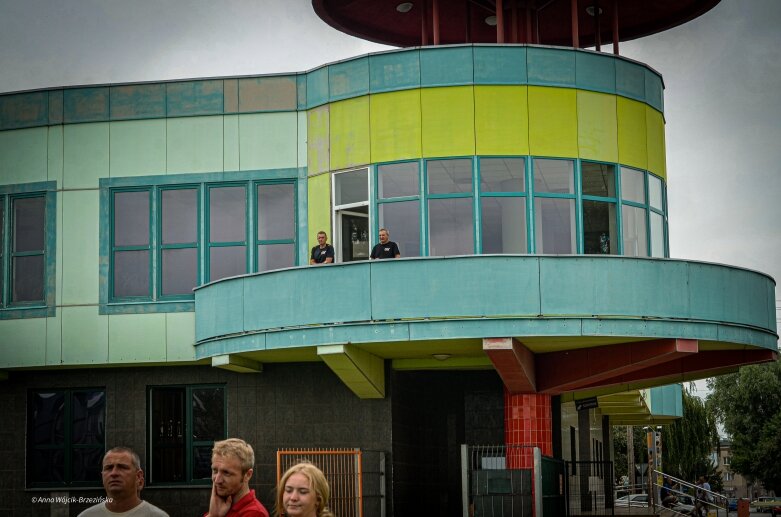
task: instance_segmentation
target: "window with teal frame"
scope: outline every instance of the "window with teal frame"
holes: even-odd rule
[[[535,253],[542,254],[577,254],[577,226],[575,164],[574,160],[541,158],[533,158],[534,221]]]
[[[481,252],[485,254],[523,254],[528,252],[527,240],[526,169],[527,160],[522,157],[480,157],[478,171],[479,171],[480,235]]]
[[[420,163],[415,161],[380,164],[377,169],[376,193],[378,222],[378,228],[386,228],[390,234],[390,240],[397,243],[402,257],[413,257],[422,255],[420,217],[421,213],[420,176]]]
[[[584,254],[619,254],[618,229],[618,222],[616,210],[617,202],[617,194],[615,172],[615,166],[611,164],[582,161],[580,169],[580,178],[582,202],[582,214],[581,235]]]
[[[473,158],[452,158],[454,159],[426,160],[426,193],[428,232],[428,254],[432,256],[465,255],[474,253],[474,218]]]
[[[53,316],[55,309],[55,221],[56,205],[55,182],[0,186],[0,319]]]
[[[150,485],[205,485],[211,483],[211,453],[214,442],[226,438],[227,418],[226,390],[224,385],[180,385],[176,386],[153,386],[148,388],[148,464],[147,480]]]
[[[34,390],[29,392],[28,400],[27,451],[27,488],[79,487],[102,487],[101,470],[105,447],[105,421],[106,397],[104,388],[80,388],[72,389]]]
[[[293,179],[222,181],[207,181],[211,177],[225,177],[221,175],[182,175],[173,180],[166,178],[151,178],[150,184],[130,184],[132,179],[122,179],[118,185],[106,189],[108,244],[105,252],[108,256],[108,266],[106,274],[107,294],[104,306],[109,305],[114,309],[125,306],[147,311],[154,305],[156,311],[192,310],[193,288],[226,277],[293,266],[297,265],[297,181]]]

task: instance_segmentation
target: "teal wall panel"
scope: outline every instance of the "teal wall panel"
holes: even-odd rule
[[[647,103],[659,111],[663,113],[663,84],[661,78],[655,73],[648,69],[644,69],[645,83],[645,99]]]
[[[285,327],[307,321],[313,323],[343,321],[344,314],[350,314],[358,321],[370,319],[371,309],[369,292],[366,288],[370,281],[369,263],[351,265],[337,265],[285,270],[252,276],[245,280],[242,296],[244,300],[244,321],[245,329],[256,329],[260,325],[275,327]],[[331,296],[335,292],[349,293],[349,296]],[[233,296],[238,294],[234,289]],[[312,291],[315,284],[317,289]]]
[[[576,56],[576,83],[578,88],[588,90],[606,93],[615,93],[616,89],[615,78],[616,77],[615,66],[616,61],[614,58],[593,53],[579,52],[575,54]]]
[[[527,49],[528,84],[533,85],[556,86],[575,86],[576,79],[575,66],[575,53],[565,49],[537,48],[533,47]]]
[[[245,114],[239,116],[239,132],[240,170],[250,170],[280,168],[293,168],[297,166],[298,151],[297,146],[297,114],[293,112]]]
[[[475,46],[473,50],[474,56],[474,84],[493,84],[518,85],[527,83],[527,47],[517,47]]]
[[[48,132],[46,127],[32,128],[0,132],[0,184],[10,184],[47,181]]]
[[[12,366],[17,367],[45,365],[46,347],[46,318],[34,318],[30,319],[4,320],[0,322],[0,368]]]
[[[46,351],[45,364],[56,366],[61,364],[62,358],[62,319],[61,313],[53,317],[46,318]]]
[[[243,290],[244,278],[213,283],[208,287],[210,296],[195,296],[195,312],[201,316],[195,319],[195,335],[197,340],[205,339],[212,336],[239,333],[244,331],[244,305]]]
[[[63,181],[63,169],[64,147],[63,134],[64,130],[63,126],[50,126],[48,130],[47,155],[47,180],[56,182],[57,185],[61,186]]]
[[[648,390],[650,401],[649,407],[651,415],[659,415],[683,417],[682,392],[682,387],[679,383],[665,386],[655,387]]]
[[[48,96],[47,92],[31,92],[0,96],[0,130],[12,129],[38,126],[47,124],[48,120]]]
[[[615,64],[616,68],[616,92],[621,95],[638,100],[645,101],[645,68],[638,64],[632,62],[621,60],[616,60]]]
[[[329,93],[330,101],[332,102],[352,97],[364,95],[369,93],[369,61],[368,57],[362,57],[360,58],[348,60],[333,64],[328,66],[329,76]]]
[[[183,312],[179,313],[171,313],[165,314],[166,322],[166,357],[167,361],[191,361],[195,359],[195,323],[194,312]]]
[[[224,97],[223,102],[224,114],[230,114],[237,113],[239,110],[239,79],[225,79],[223,82],[223,93]]]
[[[89,88],[82,88],[68,89],[64,90],[64,123],[98,122],[108,120],[109,116],[109,87],[91,87]]]
[[[110,116],[112,120],[130,119],[161,118],[165,116],[166,110],[166,84],[141,84],[139,85],[128,85],[111,87],[110,94]]]
[[[222,114],[224,107],[223,80],[200,80],[167,84],[167,94],[166,113],[168,117]]]
[[[297,115],[297,137],[298,139],[297,144],[298,148],[297,155],[297,167],[307,167],[307,132],[308,128],[307,115],[305,111],[300,111]]]
[[[370,88],[372,93],[377,93],[402,89],[417,88],[421,85],[420,70],[420,53],[415,50],[404,50],[406,51],[381,53],[369,56],[370,70]]]
[[[166,360],[166,314],[128,314],[126,315],[114,315],[108,316],[109,362],[117,363],[162,362]]]
[[[97,188],[99,178],[109,176],[109,123],[104,122],[100,123],[65,125],[64,130],[64,152],[63,175],[63,186],[68,189],[81,188]]]
[[[297,106],[296,76],[270,76],[268,77],[261,77],[243,78],[238,80],[238,112],[247,113],[265,111],[295,111]]]
[[[212,116],[210,117],[192,117],[171,119],[167,119],[167,173],[211,172],[221,170],[223,165],[223,116]]]
[[[95,215],[99,213],[99,191],[97,189],[62,192],[62,229],[59,239],[63,244],[61,259],[63,264],[62,279],[62,303],[67,304],[97,304],[99,300],[98,286],[99,254],[99,223]]]
[[[239,137],[239,115],[227,115],[223,117],[223,170],[230,171],[239,170],[240,166]]]
[[[473,55],[471,46],[464,47],[453,47],[425,48],[420,50],[421,86],[448,86],[472,84],[474,75],[473,70]]]
[[[306,86],[307,82],[308,74],[303,73],[299,73],[296,77],[297,99],[297,110],[303,110],[307,108],[307,90]]]
[[[595,316],[680,317],[689,314],[686,278],[687,274],[686,263],[682,262],[634,261],[621,258],[609,259],[610,268],[601,258],[579,257],[572,261],[567,257],[553,259],[542,257],[540,267],[540,287],[542,294],[542,315],[565,315],[582,313],[584,307],[589,307]]]
[[[49,92],[49,124],[62,124],[64,119],[64,94],[63,90],[53,90]]]
[[[307,108],[315,107],[328,102],[329,98],[329,74],[327,65],[307,73],[306,81]]]

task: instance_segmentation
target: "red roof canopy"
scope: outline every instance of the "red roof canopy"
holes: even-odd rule
[[[375,42],[402,47],[433,43],[435,2],[439,20],[439,44],[478,43],[497,43],[497,27],[486,22],[486,18],[496,16],[496,5],[501,3],[504,22],[504,43],[536,43],[546,45],[573,46],[571,10],[571,0],[412,0],[409,12],[401,12],[396,8],[406,0],[312,0],[314,10],[328,24],[348,34]],[[612,42],[613,12],[617,5],[619,41],[625,41],[657,33],[687,22],[703,14],[718,4],[719,0],[577,0],[579,47],[595,47],[595,36],[599,31],[601,44]],[[591,13],[601,10],[598,32],[596,18]],[[426,20],[425,31],[421,25],[422,18]],[[425,32],[427,41],[421,39]]]

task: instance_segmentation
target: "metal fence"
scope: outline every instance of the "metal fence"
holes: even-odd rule
[[[463,466],[464,470],[462,478],[467,499],[465,503],[469,515],[475,517],[532,517],[533,500],[532,491],[532,470],[533,446],[467,446],[463,449],[465,457]]]
[[[331,490],[331,497],[329,505],[334,514],[340,517],[363,517],[363,509],[362,452],[358,449],[297,449],[293,450],[277,450],[277,484],[288,468],[302,461],[309,461],[322,470],[329,482]]]
[[[624,513],[615,511],[616,507],[613,490],[613,463],[608,461],[566,461],[567,471],[568,499],[568,515],[612,516],[616,513]],[[633,508],[627,506],[627,511]]]

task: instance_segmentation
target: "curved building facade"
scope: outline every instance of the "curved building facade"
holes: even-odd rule
[[[437,495],[423,505],[452,516],[465,512],[485,493],[462,491],[460,447],[489,444],[507,448],[502,457],[511,470],[531,467],[531,446],[563,462],[611,460],[611,425],[667,423],[681,415],[679,383],[778,358],[774,280],[761,273],[724,265],[669,259],[662,76],[644,64],[592,51],[535,45],[460,45],[406,49],[363,56],[296,74],[65,88],[0,95],[0,361],[5,387],[0,398],[9,412],[6,447],[20,458],[8,475],[3,508],[26,513],[32,494],[88,494],[98,486],[102,450],[121,444],[139,449],[147,465],[147,499],[175,514],[191,514],[208,506],[211,443],[230,435],[252,442],[258,458],[253,486],[263,501],[270,501],[278,450],[345,448],[364,451],[363,515],[417,514],[421,487]],[[337,249],[335,265],[309,266],[309,253],[319,231],[326,231]],[[367,260],[382,227],[401,250],[400,260]],[[599,490],[612,494],[603,473]]]

